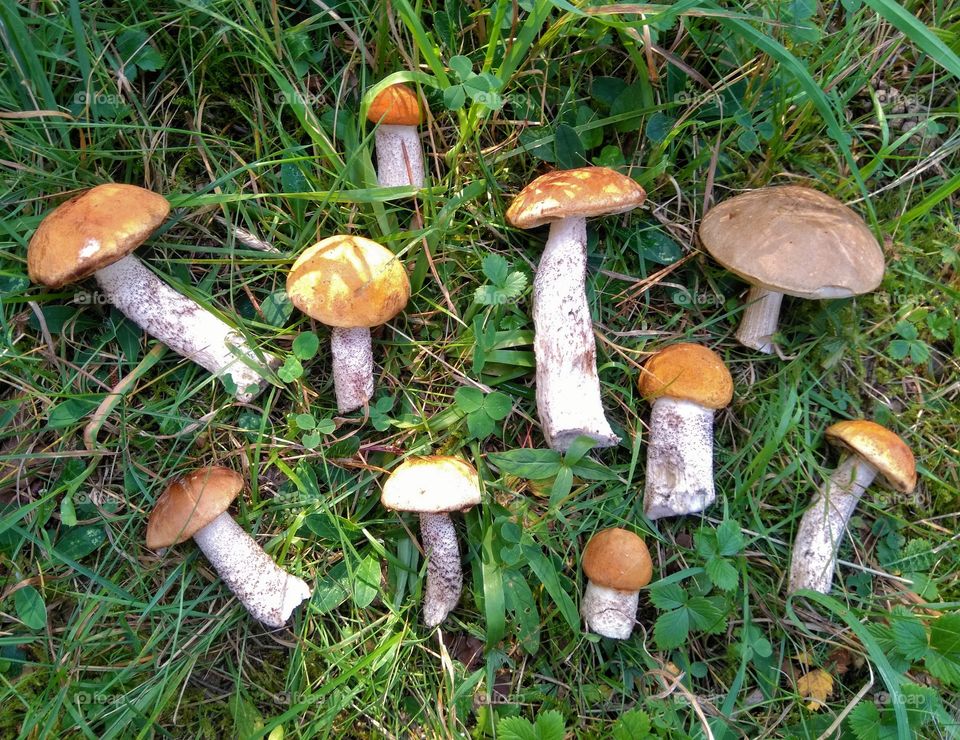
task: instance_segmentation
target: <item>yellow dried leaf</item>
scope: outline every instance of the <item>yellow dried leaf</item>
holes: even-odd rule
[[[796,687],[798,694],[807,702],[807,708],[811,711],[818,711],[824,707],[827,698],[833,690],[833,679],[830,674],[820,669],[816,669],[805,674],[797,680]]]

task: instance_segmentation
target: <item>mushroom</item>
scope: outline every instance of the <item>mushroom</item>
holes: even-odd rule
[[[536,360],[536,393],[538,412],[547,444],[557,450],[566,451],[577,437],[586,436],[594,440],[597,447],[611,447],[619,442],[603,412],[596,363],[596,346],[585,288],[587,253],[586,217],[629,212],[645,200],[645,191],[630,178],[604,167],[585,168],[550,172],[533,180],[515,198],[506,213],[507,220],[516,228],[529,229],[550,223],[550,229],[544,252],[536,271],[533,290],[534,347]]]
[[[418,127],[422,121],[422,114],[417,94],[405,84],[399,83],[387,87],[374,98],[367,111],[367,120],[378,125],[375,132],[378,184],[385,187],[413,186],[422,189],[425,179],[424,156],[418,133]]]
[[[374,393],[373,364],[370,328],[386,323],[404,308],[410,296],[410,284],[402,263],[392,252],[376,242],[359,236],[337,235],[325,239],[304,251],[294,263],[287,278],[286,289],[292,303],[309,316],[331,327],[331,345],[335,390],[339,412],[345,413],[364,406]]]
[[[635,623],[639,597],[639,590],[650,582],[652,574],[652,561],[648,550],[642,538],[632,532],[618,528],[610,528],[595,534],[588,543],[582,556],[582,568],[588,581],[581,604],[581,613],[588,629],[606,637],[624,640],[630,637]]]
[[[825,594],[830,592],[839,548],[849,519],[863,493],[879,473],[892,488],[903,493],[911,493],[916,485],[916,470],[913,452],[897,434],[874,422],[865,420],[836,422],[826,430],[827,440],[845,451],[837,467],[819,491],[801,520],[794,544],[787,592],[793,593],[800,589],[809,589]]]
[[[884,256],[877,241],[861,217],[835,199],[811,188],[790,185],[763,188],[744,193],[723,202],[706,213],[699,228],[700,241],[716,261],[752,285],[736,336],[743,345],[767,354],[773,353],[773,341],[783,295],[811,299],[845,298],[872,291],[880,284],[884,273]]]
[[[470,464],[460,458],[448,456],[410,457],[393,471],[383,486],[381,502],[386,509],[420,513],[420,532],[427,561],[427,581],[423,610],[425,624],[431,628],[440,624],[456,606],[460,597],[463,579],[455,528],[449,514],[458,511],[466,511],[480,503],[479,475]]]
[[[279,568],[254,540],[239,527],[226,510],[243,488],[243,480],[235,471],[222,467],[206,467],[195,470],[171,483],[157,500],[148,522],[146,537],[146,547],[155,550],[178,544],[192,537],[223,580],[253,617],[270,627],[281,628],[299,604],[311,596],[311,590],[304,581]]]
[[[678,343],[661,350],[648,359],[639,380],[640,393],[653,401],[650,423],[650,441],[648,446],[644,506],[645,515],[651,519],[692,513],[702,511],[715,500],[713,473],[713,412],[730,404],[733,390],[733,379],[720,356],[706,347],[690,343]]]
[[[250,402],[266,385],[267,367],[275,367],[278,359],[266,353],[256,353],[247,346],[238,332],[199,304],[174,290],[149,270],[132,254],[167,217],[170,207],[166,199],[148,190],[132,185],[110,183],[94,187],[61,204],[46,216],[29,242],[27,259],[29,275],[32,281],[55,289],[93,275],[107,300],[131,320],[172,349],[218,376],[228,375],[236,386],[235,397],[242,402]]]

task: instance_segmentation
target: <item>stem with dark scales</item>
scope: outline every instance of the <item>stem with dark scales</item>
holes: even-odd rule
[[[533,291],[533,317],[535,326],[536,390],[538,412],[548,446],[565,452],[577,437],[582,435],[594,439],[599,447],[615,446],[619,441],[604,415],[596,364],[596,347],[591,317],[585,291],[586,265],[586,227],[584,218],[568,218],[551,224],[547,243],[536,272]]]
[[[757,286],[752,286],[747,296],[747,304],[741,318],[736,334],[738,341],[745,346],[766,354],[772,354],[774,350],[772,338],[777,330],[779,313],[784,294]]]
[[[344,328],[334,327],[331,332],[331,345],[335,391],[339,413],[346,413],[365,406],[373,394],[374,388],[372,347],[370,330],[366,328]]]
[[[838,466],[815,497],[802,519],[794,543],[788,589],[791,594],[799,589],[809,589],[826,594],[830,592],[836,566],[837,552],[846,530],[847,523],[863,493],[877,475],[876,467],[856,455],[848,455]]]
[[[424,603],[424,620],[426,625],[431,628],[441,623],[456,606],[461,594],[463,579],[459,552],[454,525],[449,515],[445,513],[432,514],[428,513],[420,513],[421,538],[428,562],[427,571],[426,593]]]
[[[581,613],[589,630],[609,638],[624,640],[630,637],[634,628],[639,600],[639,591],[624,591],[597,585],[589,579],[581,603]]]
[[[267,385],[265,364],[272,367],[278,364],[278,359],[264,352],[262,360],[246,345],[242,336],[234,329],[194,301],[179,293],[158,278],[133,255],[129,255],[97,271],[94,276],[107,299],[131,320],[172,349],[216,375],[229,375],[236,386],[235,398],[243,402],[250,402]]]
[[[378,184],[384,187],[413,186],[420,189],[424,186],[425,176],[422,145],[420,141],[417,127],[412,125],[397,125],[381,124],[375,131]]]

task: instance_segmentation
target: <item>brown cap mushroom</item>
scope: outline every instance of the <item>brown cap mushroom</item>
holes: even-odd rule
[[[411,186],[423,188],[425,180],[424,158],[417,127],[422,123],[422,112],[417,94],[407,85],[399,83],[387,87],[374,97],[369,106],[367,116],[369,121],[378,125],[375,132],[378,184],[383,187],[400,187]]]
[[[167,199],[146,189],[130,185],[109,183],[97,186],[74,197],[54,209],[41,223],[28,245],[28,272],[33,281],[55,288],[93,275],[106,299],[134,322],[172,349],[217,375],[228,375],[234,383],[236,397],[243,402],[252,400],[266,384],[267,368],[276,364],[276,357],[254,352],[234,329],[192,300],[175,291],[151,272],[132,254],[166,218],[170,209]]]
[[[286,289],[291,302],[304,313],[333,328],[331,334],[335,388],[339,412],[345,413],[364,406],[373,394],[373,364],[370,328],[387,322],[403,309],[410,297],[410,284],[402,263],[392,252],[374,241],[359,236],[337,235],[325,239],[304,251],[294,263],[287,278]]]
[[[447,456],[431,456],[408,459],[395,469],[384,484],[381,501],[384,507],[393,510],[419,513],[421,538],[428,563],[426,590],[424,601],[424,621],[429,628],[441,623],[456,606],[460,597],[463,579],[456,534],[449,512],[465,511],[480,503],[479,477],[473,466],[459,458]]]
[[[794,543],[788,588],[790,594],[800,589],[809,589],[822,593],[830,593],[838,550],[848,522],[862,495],[878,473],[895,489],[904,493],[912,492],[916,484],[916,471],[913,453],[898,435],[874,422],[865,420],[852,420],[835,423],[826,430],[827,439],[847,452],[823,487],[818,491],[801,521]]]
[[[652,561],[645,543],[638,535],[620,528],[611,528],[595,534],[586,546],[582,558],[582,567],[588,582],[581,605],[581,612],[589,629],[604,636],[619,639],[626,639],[631,635],[635,621],[639,590],[650,582],[652,575]]]
[[[644,506],[646,517],[653,519],[702,511],[715,500],[713,472],[713,411],[729,405],[733,391],[733,380],[721,357],[710,349],[693,343],[680,343],[663,348],[646,361],[638,383],[640,392],[653,402],[650,424],[650,442],[648,446]]]
[[[226,511],[243,487],[243,480],[235,471],[221,467],[206,467],[194,471],[172,482],[158,499],[148,522],[146,540],[148,548],[157,549],[180,543],[192,537],[223,580],[252,616],[267,625],[276,628],[283,626],[295,608],[312,594],[304,581],[279,568],[251,537],[242,530]]]
[[[788,185],[753,190],[727,200],[713,208],[704,216],[699,230],[700,240],[716,261],[752,285],[737,337],[745,345],[766,353],[773,352],[771,338],[776,329],[780,303],[784,294],[807,299],[845,298],[872,291],[880,284],[884,273],[884,257],[880,246],[863,219],[852,210],[830,196],[811,188]]]
[[[533,316],[535,328],[536,388],[538,413],[547,443],[555,449],[566,451],[578,436],[588,436],[600,447],[611,447],[619,442],[603,412],[596,363],[596,348],[591,317],[585,290],[586,266],[586,217],[623,213],[639,206],[645,199],[645,191],[630,178],[604,167],[586,167],[577,169],[551,172],[535,179],[518,194],[507,211],[507,221],[519,228],[530,228],[549,223],[550,229],[544,252],[537,269],[533,292]]]

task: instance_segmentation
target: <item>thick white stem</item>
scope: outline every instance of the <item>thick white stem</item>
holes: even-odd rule
[[[270,627],[278,628],[284,625],[296,607],[311,596],[311,590],[303,580],[279,568],[254,540],[225,512],[194,534],[194,539],[222,579],[253,617]]]
[[[747,295],[747,303],[735,336],[741,344],[766,354],[772,354],[774,350],[772,338],[777,329],[779,315],[783,294],[757,286],[752,286]]]
[[[432,514],[428,513],[420,513],[420,525],[422,544],[428,560],[426,591],[423,610],[425,624],[431,628],[440,624],[456,606],[461,594],[463,579],[459,552],[454,525],[449,515],[445,513]]]
[[[839,546],[846,531],[846,525],[865,489],[871,484],[878,471],[873,465],[855,455],[848,455],[838,466],[815,497],[802,519],[794,542],[788,588],[789,594],[801,589],[809,589],[826,594],[831,590]]]
[[[713,424],[714,410],[689,401],[660,396],[653,404],[650,421],[650,441],[648,446],[644,506],[645,515],[651,519],[700,512],[715,500],[713,473]]]
[[[94,276],[107,299],[131,320],[172,349],[216,375],[229,375],[236,386],[235,398],[243,402],[250,402],[267,384],[262,362],[246,344],[238,332],[194,301],[177,292],[161,280],[132,255],[127,256],[97,271]],[[278,364],[278,359],[264,352],[263,359],[269,367]],[[248,366],[245,361],[258,368]]]
[[[377,163],[378,185],[385,187],[412,186],[420,189],[424,186],[425,177],[423,153],[417,127],[410,125],[381,125],[375,130],[375,140]]]
[[[344,328],[334,327],[331,332],[331,346],[335,391],[339,413],[346,413],[364,406],[373,395],[374,385],[371,335],[369,328]]]
[[[631,635],[635,624],[639,598],[639,592],[622,591],[600,586],[588,580],[581,604],[581,613],[589,630],[606,637],[623,640],[628,639]]]
[[[584,218],[568,218],[551,224],[548,239],[535,276],[533,294],[533,316],[535,328],[536,390],[538,413],[548,446],[565,452],[578,436],[587,436],[597,441],[597,447],[611,447],[619,442],[604,414],[596,363],[596,348],[592,321],[585,293],[586,261],[586,227]]]

